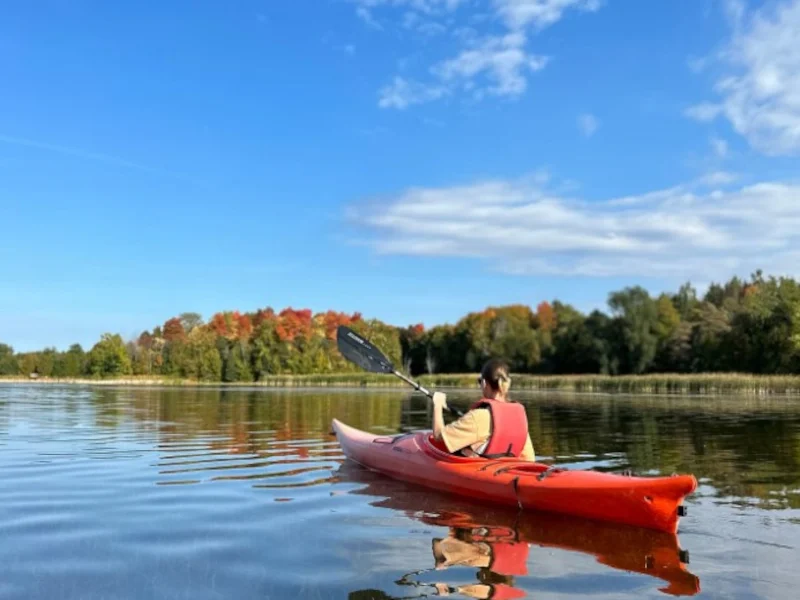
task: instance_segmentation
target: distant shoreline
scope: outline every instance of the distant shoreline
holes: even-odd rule
[[[595,375],[517,375],[513,377],[513,390],[650,394],[731,394],[760,396],[776,394],[785,395],[800,395],[800,375],[758,375],[723,373],[704,374],[660,374],[615,376]],[[54,378],[0,377],[0,384],[102,386],[212,387],[243,388],[247,387],[282,388],[314,387],[323,388],[346,388],[358,387],[378,389],[411,389],[408,385],[392,375],[350,374],[321,375],[278,375],[254,382],[223,382],[199,381],[166,377],[131,376],[116,378]],[[455,374],[419,376],[420,384],[431,389],[476,390],[475,375]]]

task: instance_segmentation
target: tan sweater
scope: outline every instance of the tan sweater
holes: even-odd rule
[[[491,434],[491,414],[487,408],[479,408],[469,411],[457,420],[444,427],[442,434],[442,438],[449,451],[453,453],[467,447],[466,455],[470,455],[470,450],[476,454],[483,450]],[[526,460],[535,461],[535,454],[529,434],[520,458]]]

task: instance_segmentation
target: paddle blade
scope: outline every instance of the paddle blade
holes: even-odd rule
[[[373,373],[392,374],[395,369],[391,362],[376,348],[361,336],[356,333],[348,327],[342,325],[337,328],[337,345],[340,352],[346,359],[356,364],[366,370]]]

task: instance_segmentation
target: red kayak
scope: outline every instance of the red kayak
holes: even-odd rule
[[[378,436],[347,426],[334,418],[332,425],[344,454],[356,463],[394,478],[481,501],[533,510],[560,513],[593,519],[622,523],[672,533],[677,533],[679,519],[685,512],[683,499],[697,488],[697,481],[692,475],[677,475],[660,477],[640,477],[583,470],[570,470],[512,458],[489,459],[454,456],[433,439],[430,432],[419,432],[389,436]]]

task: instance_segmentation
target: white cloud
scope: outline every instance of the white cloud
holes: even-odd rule
[[[685,112],[686,115],[696,120],[706,122],[712,121],[718,117],[718,115],[722,113],[723,106],[709,103],[703,103],[688,108]]]
[[[404,14],[402,22],[403,27],[410,30],[415,31],[427,36],[433,36],[445,33],[447,30],[445,26],[433,20],[427,20],[421,17],[419,13],[413,11],[409,11]]]
[[[417,31],[425,35],[432,36],[443,34],[447,31],[446,27],[442,24],[431,21],[429,21],[420,24],[417,28]]]
[[[485,90],[492,94],[507,96],[519,95],[526,90],[526,73],[540,70],[545,67],[548,61],[547,57],[528,54],[524,51],[525,35],[520,33],[513,33],[500,37],[490,37],[477,46],[463,51],[457,57],[443,62],[433,67],[432,72],[444,83],[467,82],[471,90],[475,88],[475,78],[484,73],[495,83]],[[484,88],[477,88],[476,92],[481,93]]]
[[[744,18],[746,10],[745,3],[741,0],[725,0],[723,4],[723,8],[730,23],[735,27],[740,26]]]
[[[492,0],[498,13],[504,20],[510,29],[521,29],[531,26],[540,29],[550,26],[560,20],[567,9],[576,9],[591,12],[597,11],[603,4],[599,0]]]
[[[699,184],[711,187],[730,185],[740,178],[737,174],[726,171],[714,171],[705,175],[698,180]]]
[[[463,51],[454,58],[443,61],[431,67],[430,71],[434,78],[434,83],[426,84],[397,76],[379,91],[379,107],[404,109],[412,105],[435,101],[460,89],[471,92],[475,98],[483,98],[486,94],[511,97],[518,96],[526,90],[528,73],[542,70],[547,64],[550,57],[528,54],[524,49],[525,35],[521,33],[510,33],[501,37],[490,37]],[[484,84],[481,78],[487,79]]]
[[[551,57],[533,53],[527,48],[528,42],[527,29],[539,31],[558,22],[567,10],[597,11],[602,3],[598,0],[492,0],[485,2],[494,14],[477,11],[483,4],[464,0],[350,0],[356,4],[359,16],[368,23],[377,24],[372,14],[379,9],[400,11],[395,21],[404,28],[428,36],[451,33],[446,39],[455,41],[459,47],[451,58],[434,62],[425,76],[429,81],[414,81],[398,77],[379,91],[379,106],[386,108],[403,109],[415,104],[436,100],[457,91],[469,92],[473,98],[481,99],[488,95],[510,97],[517,97],[526,91],[530,74],[545,68]],[[481,34],[472,27],[463,26],[465,22],[474,24],[497,20],[508,30],[504,33]],[[464,19],[457,19],[452,15],[461,9],[469,10]]]
[[[687,110],[687,115],[701,121],[709,121],[723,115],[739,134],[745,137],[754,148],[768,156],[800,154],[800,45],[797,38],[800,27],[800,0],[791,0],[769,5],[761,10],[749,12],[740,0],[727,0],[725,7],[734,32],[720,58],[725,72],[715,83],[714,90],[722,98],[716,103],[704,102]]]
[[[728,154],[728,144],[726,141],[716,137],[712,137],[710,141],[713,150],[715,155],[719,158],[726,158]]]
[[[579,115],[577,122],[580,130],[586,137],[591,137],[596,131],[599,126],[599,121],[594,115],[586,113]]]
[[[709,63],[709,59],[706,57],[697,58],[699,57],[691,57],[687,60],[687,64],[690,70],[695,73],[701,73],[707,67]]]
[[[395,76],[392,83],[382,88],[379,92],[379,106],[382,108],[391,108],[404,109],[411,105],[423,103],[438,99],[447,93],[446,88],[439,86],[430,86],[411,81],[399,76]]]
[[[417,12],[427,15],[437,15],[455,11],[466,0],[349,0],[357,5],[356,9],[358,16],[364,19],[365,14],[371,18],[371,11],[376,8],[383,7],[406,8],[406,14]]]
[[[731,184],[737,175],[718,171],[694,183],[640,195],[592,202],[550,194],[541,178],[522,181],[493,180],[452,187],[409,189],[374,208],[360,207],[349,215],[372,234],[368,243],[378,253],[479,259],[486,261],[490,268],[525,275],[550,274],[596,276],[656,276],[700,279],[744,272],[745,276],[757,268],[800,272],[800,185],[771,182],[724,190],[719,187]]]
[[[372,16],[372,13],[367,6],[359,6],[356,10],[357,15],[365,24],[374,29],[381,30],[383,29],[382,25]]]

